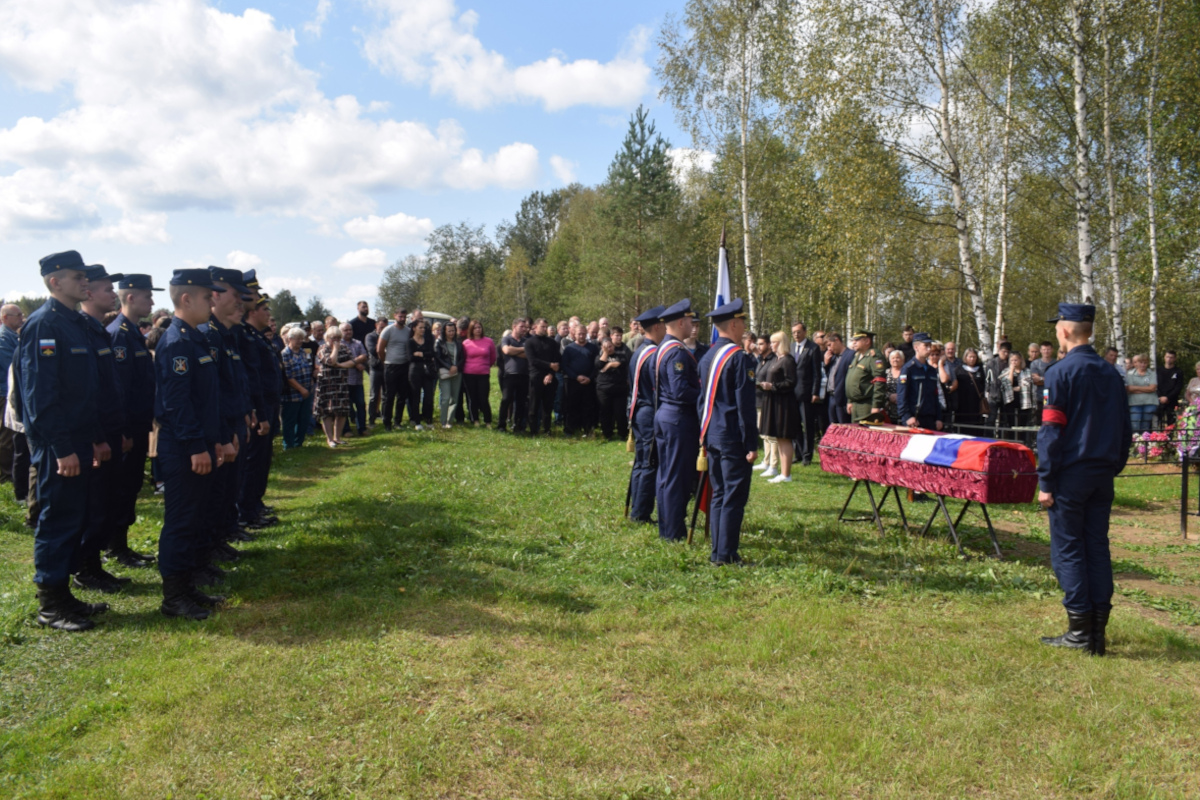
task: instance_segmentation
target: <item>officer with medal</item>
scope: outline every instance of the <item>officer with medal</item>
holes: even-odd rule
[[[99,457],[104,437],[97,414],[98,374],[96,354],[90,346],[86,321],[75,307],[87,298],[88,281],[82,257],[74,250],[41,258],[40,271],[51,298],[30,315],[21,331],[16,358],[20,365],[20,402],[32,464],[36,469],[36,495],[40,508],[34,539],[34,564],[39,606],[37,624],[67,631],[84,631],[94,627],[93,617],[108,610],[108,605],[83,603],[71,594],[69,582],[72,562],[86,523],[89,484],[94,458]]]
[[[634,446],[634,461],[630,480],[628,516],[631,521],[649,524],[655,503],[656,486],[654,417],[655,413],[655,387],[653,375],[658,344],[667,332],[661,317],[666,308],[660,305],[647,310],[635,318],[644,331],[644,341],[630,360],[631,384],[631,397],[629,409],[631,435]]]
[[[1114,477],[1122,471],[1127,461],[1133,432],[1124,381],[1115,368],[1098,355],[1090,344],[1096,308],[1091,305],[1060,303],[1054,322],[1058,343],[1067,354],[1048,368],[1044,377],[1042,425],[1037,435],[1039,488],[1039,501],[1049,516],[1052,567],[1063,591],[1069,630],[1060,636],[1041,638],[1046,645],[1086,650],[1095,655],[1105,655],[1105,631],[1111,609],[1113,581],[1108,535],[1110,514],[1114,496]]]
[[[852,423],[857,423],[873,414],[880,414],[885,407],[887,395],[886,386],[886,371],[882,355],[877,352],[873,346],[874,332],[860,331],[853,334],[851,341],[854,354],[845,377],[845,390]]]
[[[690,300],[685,299],[664,310],[661,316],[666,332],[656,351],[653,375],[657,404],[654,420],[658,465],[656,487],[659,536],[668,541],[686,541],[686,511],[696,478],[696,465],[699,448],[699,423],[696,404],[701,392],[696,362],[683,340],[692,334],[694,313],[691,309]]]
[[[144,274],[125,274],[117,283],[117,293],[121,311],[106,329],[111,341],[117,379],[125,399],[125,429],[123,435],[132,442],[129,450],[121,454],[114,479],[113,498],[109,511],[107,544],[109,557],[127,567],[140,568],[149,567],[155,560],[154,556],[134,552],[128,545],[128,530],[136,518],[136,501],[144,480],[144,473],[154,416],[155,381],[153,360],[137,322],[150,315],[153,309],[153,292],[162,290],[152,286],[152,277]]]
[[[932,339],[928,333],[916,333],[913,338],[914,357],[903,366],[898,382],[897,405],[901,423],[908,426],[931,430],[943,430],[942,411],[938,399],[939,378],[937,369],[928,363],[927,359],[931,349]]]
[[[709,510],[712,550],[709,562],[716,566],[739,564],[742,560],[738,552],[744,509],[748,498],[758,439],[755,403],[755,363],[742,349],[741,342],[746,326],[742,299],[735,299],[707,313],[720,335],[701,359],[699,369],[702,392],[697,405],[701,421],[700,444],[706,453],[711,492]]]

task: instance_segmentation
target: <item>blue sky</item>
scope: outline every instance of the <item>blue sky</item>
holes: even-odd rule
[[[512,215],[524,194],[578,180],[588,185],[602,180],[634,108],[643,101],[674,146],[689,144],[656,94],[654,39],[666,15],[682,6],[680,0],[581,4],[436,0],[306,0],[302,2],[214,3],[203,0],[41,0],[0,6],[0,297],[42,293],[36,259],[50,252],[77,248],[88,263],[105,263],[110,272],[149,272],[163,283],[175,268],[211,264],[258,269],[268,290],[289,288],[302,300],[319,293],[339,316],[351,313],[355,299],[371,299],[384,266],[409,253],[423,251],[423,236],[434,226],[466,220],[491,226]]]

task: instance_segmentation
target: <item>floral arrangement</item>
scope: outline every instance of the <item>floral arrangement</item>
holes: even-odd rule
[[[1133,455],[1143,459],[1155,459],[1168,458],[1175,454],[1174,426],[1168,426],[1165,430],[1140,433],[1135,433],[1132,438]]]

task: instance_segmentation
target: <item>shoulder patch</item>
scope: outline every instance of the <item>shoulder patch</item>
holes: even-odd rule
[[[187,374],[189,367],[188,357],[184,356],[173,357],[172,370],[179,375],[183,375]]]
[[[56,353],[56,341],[53,339],[39,339],[39,352],[42,357],[53,357]]]
[[[755,369],[752,367],[747,370],[749,379],[753,381],[755,377]]]
[[[125,361],[127,357],[127,348],[123,346],[115,346],[113,349],[116,361],[121,362]]]
[[[675,372],[680,373],[683,371],[684,367],[683,363],[679,360],[673,361],[673,367]]]
[[[899,383],[903,384],[907,382],[908,377],[907,373],[902,373],[899,377]]]
[[[884,366],[882,359],[877,358],[874,363],[875,367],[878,368],[882,369]]]

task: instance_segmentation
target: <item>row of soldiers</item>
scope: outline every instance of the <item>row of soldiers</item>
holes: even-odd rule
[[[200,590],[224,581],[225,573],[216,563],[238,560],[239,552],[229,543],[254,539],[252,532],[279,522],[264,503],[283,382],[281,358],[269,341],[267,301],[253,272],[219,268],[175,270],[168,290],[175,312],[171,323],[152,355],[137,324],[152,311],[154,286],[148,274],[110,275],[102,265],[86,265],[77,251],[67,251],[42,258],[39,266],[51,298],[25,321],[13,365],[15,405],[29,445],[39,507],[33,557],[41,625],[68,631],[88,630],[109,605],[83,602],[71,593],[72,586],[112,594],[130,582],[105,570],[102,553],[128,567],[150,567],[156,558],[130,549],[127,532],[136,519],[136,504],[155,427],[158,477],[164,484],[164,517],[157,558],[163,586],[162,614],[204,620],[224,598]],[[100,321],[119,305],[121,313],[105,328]]]
[[[630,362],[632,388],[629,411],[635,455],[628,494],[628,518],[649,524],[657,502],[659,536],[667,541],[681,541],[687,538],[686,514],[689,501],[706,483],[711,490],[708,500],[711,546],[710,563],[717,566],[743,564],[738,552],[742,522],[758,443],[754,385],[755,363],[740,346],[746,325],[742,299],[735,299],[707,313],[719,336],[698,361],[683,342],[694,334],[696,314],[687,298],[669,307],[657,306],[636,317],[646,337]],[[707,472],[707,480],[697,482],[697,472]]]

